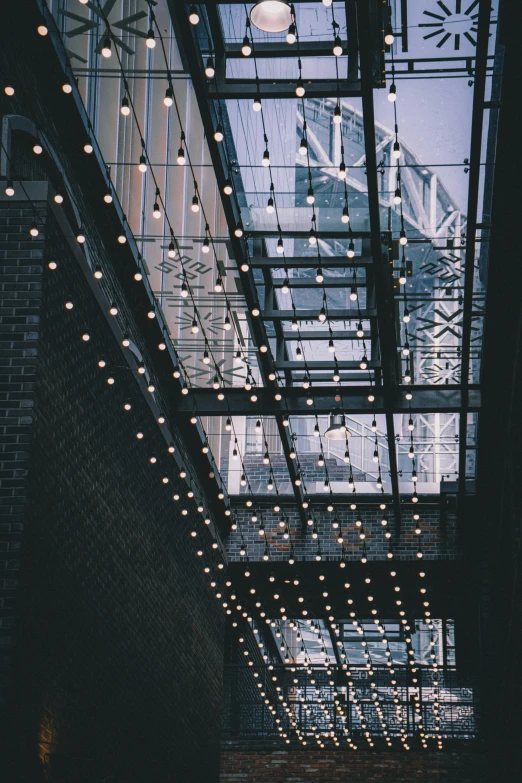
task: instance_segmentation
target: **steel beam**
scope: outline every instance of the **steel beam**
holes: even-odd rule
[[[381,238],[379,194],[377,175],[377,164],[373,91],[378,74],[374,73],[374,44],[369,6],[367,0],[357,0],[357,14],[359,31],[360,63],[362,86],[362,101],[370,226],[371,230],[371,252],[373,263],[379,344],[381,353],[384,402],[389,453],[389,467],[393,498],[396,536],[400,535],[401,521],[401,507],[393,414],[393,387],[399,378],[396,341],[395,312],[392,283],[387,253],[383,253]]]
[[[319,310],[295,310],[279,310],[263,309],[260,314],[260,318],[265,321],[287,320],[291,321],[295,317],[297,321],[302,321],[306,320],[317,321]],[[379,309],[365,309],[359,311],[355,309],[345,310],[332,310],[328,308],[328,319],[331,321],[359,321],[359,316],[363,319],[374,318],[377,314]],[[329,332],[325,330],[325,337]]]
[[[203,416],[227,416],[229,411],[238,416],[276,415],[280,414],[312,416],[316,413],[324,415],[339,407],[341,399],[336,399],[341,393],[345,411],[348,415],[369,414],[374,410],[380,414],[385,414],[390,401],[395,412],[406,414],[410,409],[410,403],[405,397],[407,390],[412,392],[411,409],[412,413],[457,412],[462,411],[462,395],[460,386],[395,386],[386,401],[384,387],[356,386],[347,386],[340,389],[334,385],[328,386],[313,386],[307,391],[299,387],[278,388],[273,383],[271,388],[255,388],[248,392],[241,387],[228,387],[219,390],[225,399],[219,400],[214,389],[192,387],[187,395],[178,395],[173,408],[176,414],[192,415],[195,409]],[[478,386],[470,386],[468,390],[468,410],[479,411],[481,407],[481,394]],[[307,404],[308,391],[315,402],[313,406]],[[370,394],[375,396],[374,404],[367,401]],[[277,392],[284,398],[279,402],[275,398]],[[258,398],[255,402],[251,400],[252,393]]]
[[[471,347],[471,333],[473,313],[473,293],[474,283],[478,203],[480,187],[481,156],[486,80],[486,73],[491,7],[489,0],[480,0],[478,26],[475,75],[472,116],[467,216],[465,260],[461,378],[463,399],[463,410],[459,424],[459,503],[464,500],[466,489],[467,413]]]
[[[252,99],[257,96],[266,99],[280,98],[285,99],[296,99],[296,80],[265,80],[261,79],[257,82],[253,79],[248,80],[227,79],[216,85],[212,83],[205,85],[208,97],[213,100],[218,99]],[[331,98],[336,96],[348,98],[356,98],[361,97],[361,88],[359,82],[341,81],[339,89],[330,81],[303,80],[307,98]]]
[[[281,268],[297,269],[300,268],[318,268],[318,260],[316,255],[312,256],[286,257],[286,265],[283,265],[277,256],[265,258],[263,257],[251,257],[250,264],[252,268],[259,268],[268,267],[276,269]],[[346,256],[336,257],[325,256],[321,257],[322,269],[341,268],[351,269],[370,265],[374,262],[371,256],[357,256],[349,260]],[[343,238],[346,239],[346,232]],[[264,236],[269,236],[269,234],[264,234]]]
[[[220,119],[217,115],[215,101],[209,100],[207,80],[204,75],[204,63],[198,40],[198,31],[188,20],[188,3],[177,0],[167,0],[169,10],[182,60],[190,74],[204,129],[228,228],[233,252],[249,312],[259,305],[256,287],[252,270],[245,272],[241,271],[241,266],[247,263],[248,253],[246,238],[237,238],[233,232],[240,218],[240,209],[235,199],[224,196],[223,189],[229,174],[228,146],[232,141],[220,145],[213,141],[214,130]],[[278,412],[276,419],[278,430],[302,524],[306,526],[306,517],[303,507],[304,496],[302,486],[296,486],[295,482],[298,477],[298,468],[289,456],[292,445],[289,429],[282,424],[283,416],[282,412]],[[270,346],[262,318],[249,318],[249,325],[253,341],[258,346],[262,344]],[[259,352],[258,365],[263,384],[268,382],[268,374],[273,371],[274,363],[270,349],[265,353]],[[226,115],[226,106],[222,103],[222,113]]]
[[[255,42],[255,58],[274,58],[303,57],[332,56],[332,41],[316,41],[302,40],[299,44],[299,55],[295,46],[289,46],[286,42],[282,44],[279,42]],[[228,43],[225,50],[227,58],[245,60],[242,50],[242,43]],[[342,44],[344,49],[348,48],[345,40]],[[353,81],[358,82],[357,78]]]

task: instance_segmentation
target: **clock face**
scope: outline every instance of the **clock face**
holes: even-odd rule
[[[425,41],[434,40],[437,48],[441,48],[447,44],[449,48],[453,43],[453,48],[457,51],[461,49],[462,37],[476,47],[476,42],[478,14],[478,0],[450,0],[446,3],[439,0],[433,6],[423,11],[423,17],[425,21],[421,22],[419,26],[427,30],[423,37]]]

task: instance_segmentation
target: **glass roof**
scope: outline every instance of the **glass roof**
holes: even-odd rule
[[[294,3],[299,44],[286,44],[286,33],[270,34],[249,27],[254,54],[246,58],[239,52],[247,28],[244,4],[217,3],[217,15],[201,4],[203,22],[194,32],[202,61],[224,45],[223,81],[205,96],[212,111],[223,120],[226,173],[233,180],[253,282],[279,386],[339,388],[352,385],[378,387],[386,384],[390,366],[396,366],[394,386],[457,387],[462,383],[468,197],[476,55],[478,2],[390,2],[395,38],[392,48],[375,54],[379,79],[372,90],[377,188],[375,199],[367,182],[376,173],[368,170],[368,107],[360,84],[362,59],[346,16],[347,3]],[[250,380],[260,389],[267,383],[231,238],[232,227],[223,203],[206,128],[176,45],[166,3],[158,2],[154,10],[168,42],[167,53],[141,45],[148,23],[149,3],[138,0],[133,29],[121,28],[123,77],[95,51],[103,31],[92,4],[79,10],[91,23],[79,27],[77,3],[59,0],[50,4],[64,35],[75,73],[125,214],[134,233],[170,336],[191,387],[210,390],[218,373],[221,385],[239,388]],[[416,470],[422,492],[438,494],[441,480],[457,481],[459,470],[460,411],[414,414],[413,432],[407,425],[412,416],[392,410],[376,413],[346,414],[350,434],[350,464],[360,477],[361,492],[377,493],[376,480],[381,470],[386,493],[391,492],[390,442],[400,492],[413,492],[412,470]],[[486,108],[483,116],[477,237],[471,296],[469,383],[479,383],[485,293],[477,259],[486,259],[488,232],[480,223],[487,200],[493,155],[486,142],[492,111]],[[224,431],[225,416],[203,418],[210,444],[232,495],[247,492],[240,482],[243,468],[231,458],[236,437],[244,460],[261,462],[266,440],[255,433],[256,416],[232,416],[235,432]],[[321,451],[313,429],[318,420],[322,437],[328,425],[328,414],[292,416],[289,431],[305,466],[303,479],[320,493],[322,484],[306,460]],[[154,184],[137,170],[142,134],[183,256],[181,264],[170,259],[168,221],[151,217]],[[282,494],[293,492],[287,453],[278,419],[261,411]],[[325,454],[339,470],[331,491],[347,492],[348,471],[344,443],[324,440]],[[466,478],[474,477],[477,415],[467,411]],[[486,100],[494,90],[493,67],[498,1],[494,0],[486,74]],[[277,80],[289,84],[285,98],[262,94],[262,111],[253,111],[253,97]],[[132,96],[140,129],[113,109],[128,92]],[[383,298],[375,252],[375,236],[388,269],[389,296]],[[179,113],[164,106],[167,65],[173,79]],[[175,163],[183,130],[192,168]],[[203,209],[192,213],[193,179],[197,180]],[[254,491],[264,493],[270,471],[256,474]],[[344,43],[339,59],[331,52],[335,28]],[[307,90],[302,100],[293,94],[300,72]],[[120,9],[110,6],[109,22],[120,24]],[[353,93],[340,95],[348,74]],[[205,254],[204,239],[212,235],[211,253]],[[392,317],[384,334],[383,308]],[[388,100],[391,84],[396,86],[396,102]],[[380,464],[372,462],[376,438]],[[394,142],[400,142],[400,159],[394,157]],[[415,468],[408,452],[413,439]],[[215,294],[221,280],[226,293]],[[408,244],[399,244],[403,228]],[[213,40],[220,25],[222,40]],[[268,149],[270,166],[263,164]]]

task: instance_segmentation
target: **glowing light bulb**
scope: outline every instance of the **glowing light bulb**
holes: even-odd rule
[[[170,108],[173,104],[173,91],[171,87],[169,86],[166,90],[165,95],[163,101],[165,106]]]
[[[333,54],[337,57],[341,56],[343,53],[343,48],[341,40],[339,36],[336,36],[335,39],[333,49]]]
[[[251,56],[252,50],[248,36],[244,35],[241,51],[242,53],[245,57]]]
[[[156,42],[154,32],[152,28],[149,28],[146,39],[145,43],[148,48],[151,49],[155,48],[156,44]]]
[[[120,112],[123,116],[127,116],[129,115],[131,110],[130,109],[129,101],[127,97],[128,96],[124,96],[121,103]]]
[[[111,57],[112,53],[112,43],[110,37],[107,35],[104,40],[101,51],[102,56],[107,59]]]
[[[252,107],[255,112],[260,112],[262,107],[261,103],[261,99],[259,97],[255,97],[253,102],[253,106]]]
[[[215,75],[215,71],[214,62],[212,57],[208,57],[205,69],[205,75],[210,79],[214,77]]]
[[[192,25],[196,25],[199,23],[200,19],[199,14],[197,8],[195,4],[190,5],[189,16],[189,21]]]

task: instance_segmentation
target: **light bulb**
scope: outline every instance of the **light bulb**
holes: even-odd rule
[[[357,326],[356,336],[360,339],[364,337],[364,333],[362,324],[360,321]]]
[[[304,138],[302,138],[300,143],[299,150],[299,154],[303,156],[307,155],[308,147],[307,140]]]
[[[83,148],[86,154],[92,154],[93,150],[93,147],[91,143],[89,142],[87,142],[84,146]]]
[[[253,109],[256,113],[257,112],[261,111],[262,106],[260,97],[256,97],[253,102]]]
[[[149,28],[146,39],[146,46],[150,49],[151,49],[155,48],[156,44],[153,28]]]
[[[208,237],[205,237],[203,241],[202,248],[202,252],[206,254],[210,253],[210,242]]]
[[[305,94],[305,90],[304,85],[301,78],[299,78],[296,88],[296,96],[302,98]]]
[[[193,213],[197,213],[200,209],[198,196],[195,194],[192,199],[191,206],[190,208]]]
[[[401,203],[402,200],[400,187],[399,189],[398,187],[395,191],[393,198],[393,203],[397,205]]]
[[[178,149],[177,160],[176,158],[178,166],[179,165],[183,165],[186,163],[185,152],[182,146]]]
[[[14,95],[15,91],[11,84],[9,84],[4,87],[4,91],[7,96],[11,97]]]
[[[405,323],[409,323],[410,321],[410,313],[407,307],[405,306],[403,317],[403,322]]]
[[[126,235],[122,233],[120,234],[119,234],[117,239],[120,244],[125,244],[127,240]]]
[[[118,314],[118,310],[117,305],[113,302],[109,310],[110,315],[115,316]]]
[[[195,4],[190,5],[189,16],[189,21],[192,25],[196,25],[199,23],[200,19],[199,14],[197,8]]]
[[[40,36],[46,36],[48,33],[48,28],[44,25],[42,24],[37,27],[37,31]]]
[[[342,180],[346,179],[346,166],[344,161],[341,161],[339,168],[338,175],[338,179]]]
[[[368,361],[366,355],[361,359],[360,364],[360,369],[364,370],[367,369],[368,365]]]
[[[400,234],[399,243],[403,246],[405,246],[407,243],[407,239],[405,231],[405,229],[401,229]]]
[[[128,96],[124,96],[121,103],[120,112],[123,116],[127,116],[129,115],[131,110],[130,109],[129,101],[127,97]]]
[[[392,83],[389,90],[388,99],[391,103],[396,101],[396,84]]]
[[[233,191],[232,185],[229,179],[227,179],[223,187],[223,192],[227,195],[231,195]]]
[[[399,142],[396,139],[393,146],[392,155],[395,159],[399,159],[400,157],[401,151]]]
[[[158,220],[161,216],[161,211],[158,203],[154,201],[153,210],[153,217]]]
[[[334,353],[335,351],[335,347],[334,343],[332,339],[330,339],[328,348],[329,352]]]
[[[85,243],[86,239],[84,229],[80,228],[76,236],[76,239],[79,244],[81,244]]]
[[[263,156],[262,162],[262,166],[266,168],[270,165],[270,159],[269,150],[265,149]]]
[[[173,104],[173,91],[171,87],[169,86],[166,90],[164,99],[163,100],[165,106],[170,108]]]
[[[109,204],[112,203],[113,199],[113,196],[111,190],[107,190],[103,197],[105,203]]]
[[[147,164],[145,156],[143,154],[141,155],[140,156],[139,161],[138,168],[141,173],[145,173],[147,170]]]
[[[8,197],[10,197],[14,196],[15,192],[14,185],[13,181],[10,178],[6,183],[5,192]]]
[[[343,223],[347,224],[349,221],[349,215],[348,208],[346,205],[343,209],[341,220]]]
[[[355,254],[354,245],[353,241],[350,241],[347,252],[347,257],[349,258],[353,258]]]
[[[333,49],[333,54],[337,57],[341,56],[343,53],[343,49],[341,40],[339,36],[336,36],[335,39]]]
[[[212,57],[208,57],[205,69],[205,75],[210,79],[214,77],[215,73],[214,63]]]
[[[318,268],[316,274],[316,282],[321,283],[324,281],[324,277],[321,268]]]
[[[66,82],[62,86],[62,90],[65,94],[69,94],[72,93],[72,88],[71,84]]]
[[[394,42],[394,36],[392,27],[390,23],[389,22],[386,26],[384,33],[384,41],[387,46],[391,46]]]
[[[32,223],[29,231],[30,235],[34,238],[38,236],[39,232],[36,222],[33,221]]]
[[[215,141],[219,143],[219,142],[223,141],[224,136],[223,131],[221,125],[218,124],[214,133],[214,137]]]
[[[192,334],[196,334],[199,332],[199,328],[196,320],[195,317],[194,317],[192,321],[191,328],[191,332]]]
[[[283,241],[281,238],[278,240],[277,247],[277,253],[282,254],[284,251]]]
[[[242,223],[243,222],[239,221],[235,228],[234,233],[237,238],[241,238],[242,237],[244,232]]]
[[[351,301],[356,301],[357,299],[357,291],[355,286],[353,285],[352,284],[349,297]]]
[[[269,197],[267,204],[266,210],[268,214],[272,214],[274,211],[274,199],[271,197]]]
[[[288,29],[287,35],[286,36],[286,40],[288,44],[294,44],[296,41],[296,28],[294,23],[292,23]]]
[[[243,39],[242,48],[241,47],[242,54],[246,57],[250,56],[252,51],[250,43],[248,36],[245,35]]]
[[[172,259],[176,257],[176,252],[177,252],[175,247],[174,242],[170,241],[168,246],[168,250],[167,253],[168,257]]]
[[[34,153],[38,155],[39,155],[43,152],[43,148],[42,147],[39,143],[35,143],[32,148]]]
[[[315,202],[315,198],[313,188],[309,187],[306,199],[307,203],[311,205]]]
[[[405,285],[406,283],[406,278],[405,269],[403,268],[401,268],[399,274],[399,284],[401,285]]]
[[[224,324],[223,328],[227,331],[229,331],[232,327],[231,321],[229,316],[227,315],[224,320]]]
[[[406,342],[403,347],[402,352],[404,356],[408,356],[410,352],[409,342]]]
[[[337,104],[334,111],[333,120],[334,124],[341,124],[342,120],[342,115],[341,108],[339,104]]]
[[[222,292],[224,287],[223,284],[221,277],[218,277],[215,282],[214,286],[214,290],[217,294]]]
[[[308,240],[310,245],[314,245],[317,243],[317,239],[316,234],[314,229],[312,228],[309,235]]]
[[[102,56],[107,59],[111,57],[112,53],[112,43],[110,37],[107,35],[104,40],[103,45],[101,51]]]
[[[298,328],[298,323],[296,319],[294,318],[293,317],[291,324],[291,326],[292,330],[297,331],[299,327]]]

